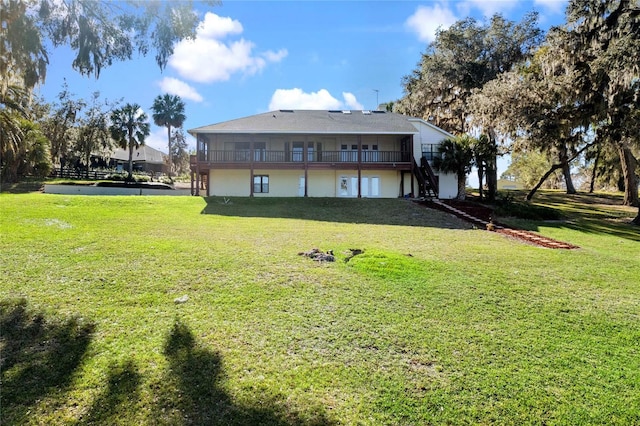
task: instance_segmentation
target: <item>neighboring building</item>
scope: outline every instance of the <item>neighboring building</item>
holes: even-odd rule
[[[140,171],[150,173],[166,173],[166,169],[165,154],[149,146],[143,145],[138,148],[133,150],[133,167],[134,171]],[[110,157],[108,167],[115,168],[120,171],[128,171],[129,163],[129,150],[125,150],[118,148]]]
[[[525,189],[523,185],[518,181],[514,179],[508,179],[502,178],[498,180],[497,185],[497,189],[500,190],[521,190]]]
[[[188,130],[197,140],[197,154],[191,158],[192,182],[192,193],[199,195],[201,190],[205,190],[207,196],[249,196],[370,197],[393,198],[405,196],[436,196],[440,198],[454,198],[457,194],[457,179],[454,174],[435,174],[430,165],[440,141],[452,135],[423,120],[383,111],[299,110],[279,110]]]

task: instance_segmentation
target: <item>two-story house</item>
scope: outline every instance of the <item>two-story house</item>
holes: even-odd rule
[[[278,110],[188,130],[197,139],[197,154],[191,158],[192,190],[193,195],[221,196],[334,197],[370,197],[393,198],[407,196],[433,196],[446,199],[457,195],[457,181],[455,175],[434,172],[430,164],[441,141],[452,135],[423,120],[385,111],[325,110]]]

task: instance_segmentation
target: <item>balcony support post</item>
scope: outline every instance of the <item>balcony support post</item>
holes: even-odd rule
[[[305,138],[303,153],[304,153],[304,197],[308,197],[308,173],[309,147],[309,143],[308,138]]]
[[[357,156],[358,154],[357,160],[358,160],[357,164],[358,168],[358,191],[357,198],[361,198],[362,196],[362,145],[362,141],[361,134],[357,136],[358,147]]]
[[[196,147],[196,191],[195,195],[199,197],[200,195],[200,143],[201,143],[199,135],[196,134],[196,142],[197,140]]]
[[[250,156],[250,197],[254,197],[254,146],[253,139],[251,139],[250,144],[249,154]]]

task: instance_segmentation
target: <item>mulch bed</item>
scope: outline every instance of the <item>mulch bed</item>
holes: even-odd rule
[[[440,200],[438,202],[427,200],[417,202],[426,207],[436,209],[456,216],[483,229],[487,229],[487,223],[492,223],[494,227],[494,231],[503,235],[514,238],[527,243],[546,248],[561,249],[575,249],[580,247],[568,243],[559,241],[528,231],[513,228],[500,223],[494,220],[493,215],[493,209],[470,201],[446,200]]]

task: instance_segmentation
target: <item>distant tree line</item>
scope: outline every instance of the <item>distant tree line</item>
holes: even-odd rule
[[[84,75],[99,77],[101,70],[114,62],[131,59],[135,52],[145,55],[155,51],[155,60],[161,69],[165,67],[177,41],[194,37],[198,19],[191,1],[139,2],[98,2],[91,0],[0,0],[0,177],[3,182],[14,182],[24,176],[47,176],[52,168],[73,164],[88,166],[92,156],[109,153],[118,145],[130,150],[144,143],[149,131],[148,118],[137,104],[101,101],[99,93],[94,93],[90,100],[76,99],[65,84],[55,103],[47,103],[35,97],[32,91],[36,84],[44,83],[50,54],[45,47],[47,39],[53,46],[69,45],[76,55],[69,66]],[[175,171],[184,172],[188,164],[185,136],[181,127],[185,119],[183,102],[176,96],[164,95],[157,98],[151,107],[155,124],[168,128],[169,176]]]
[[[110,102],[100,99],[100,92],[94,92],[90,100],[75,99],[65,83],[55,102],[49,103],[35,97],[28,101],[28,108],[3,108],[2,113],[1,180],[6,183],[16,182],[27,176],[45,178],[57,167],[62,175],[64,168],[82,169],[88,177],[91,168],[108,166],[106,161],[118,147],[129,152],[128,179],[132,179],[134,151],[144,145],[150,133],[149,117],[137,103]],[[174,126],[168,135],[169,154],[166,159],[167,165],[172,165],[167,170],[170,180],[174,174],[189,173],[189,154],[186,138],[182,125],[185,119],[183,101],[176,95],[159,95],[151,108],[153,118],[156,125],[165,127],[165,120],[155,118],[173,114],[176,110],[181,112],[169,122]],[[156,101],[169,97],[171,104],[164,104]]]

